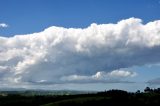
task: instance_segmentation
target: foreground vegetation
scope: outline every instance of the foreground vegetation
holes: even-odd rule
[[[10,105],[19,106],[78,106],[82,105],[89,106],[104,106],[123,105],[160,105],[160,88],[156,89],[151,89],[148,87],[142,92],[138,91],[134,93],[126,92],[128,91],[118,90],[111,90],[103,92],[83,94],[69,95],[35,95],[37,94],[31,95],[23,95],[14,93],[9,93],[7,94],[3,92],[0,93],[0,106],[12,106]]]

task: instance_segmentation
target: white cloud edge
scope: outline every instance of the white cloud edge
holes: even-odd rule
[[[72,75],[61,77],[62,82],[63,81],[67,81],[68,82],[72,81],[75,82],[73,81],[82,82],[80,81],[84,82],[86,81],[87,83],[92,82],[105,82],[109,83],[116,82],[114,83],[124,82],[120,80],[122,79],[124,80],[126,78],[133,77],[137,76],[137,73],[132,71],[122,70],[124,69],[120,69],[118,70],[114,70],[110,72],[99,71],[95,74],[90,76],[80,75],[78,75],[74,74],[76,75]]]

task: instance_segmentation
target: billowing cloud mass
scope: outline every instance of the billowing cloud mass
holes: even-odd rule
[[[0,23],[0,28],[4,28],[8,27],[8,25],[4,23]]]
[[[88,27],[83,29],[79,28],[69,28],[57,27],[53,26],[48,28],[41,32],[25,35],[16,35],[13,37],[0,37],[0,81],[2,82],[21,83],[25,82],[34,83],[55,83],[78,82],[95,82],[99,81],[106,82],[112,80],[123,79],[127,77],[132,77],[136,75],[136,73],[131,71],[123,70],[124,68],[128,68],[134,66],[140,66],[142,65],[159,63],[160,61],[159,56],[160,58],[160,20],[150,22],[143,24],[141,19],[135,18],[131,18],[124,20],[122,20],[115,24],[102,24],[98,25],[94,23]]]

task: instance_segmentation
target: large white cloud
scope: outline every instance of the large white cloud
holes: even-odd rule
[[[14,83],[27,82],[47,82],[58,83],[65,82],[64,80],[66,77],[66,82],[68,82],[67,78],[69,78],[68,76],[76,75],[80,78],[88,78],[85,76],[92,76],[98,72],[105,72],[115,76],[120,75],[127,77],[129,73],[127,74],[128,71],[124,72],[114,71],[115,70],[136,66],[149,64],[160,63],[160,20],[149,22],[146,24],[142,24],[142,20],[137,18],[130,18],[125,20],[122,20],[115,24],[104,24],[98,25],[94,23],[88,27],[83,29],[79,28],[71,28],[55,27],[55,26],[48,28],[41,32],[25,35],[16,35],[12,37],[0,37],[0,70],[1,82],[10,82]]]

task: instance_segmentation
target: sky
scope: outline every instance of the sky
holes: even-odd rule
[[[15,88],[38,89],[58,89],[81,90],[96,90],[121,89],[131,91],[142,90],[148,86],[154,88],[159,87],[160,83],[160,16],[159,12],[160,8],[160,0],[0,0],[0,88]]]

